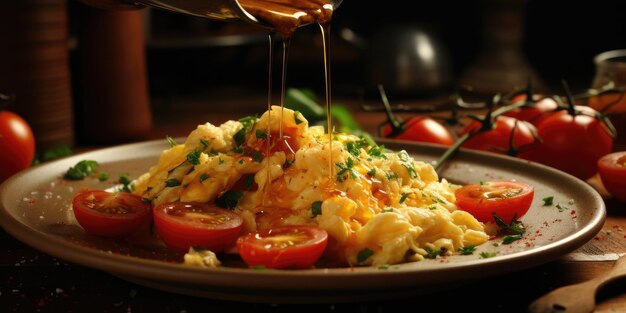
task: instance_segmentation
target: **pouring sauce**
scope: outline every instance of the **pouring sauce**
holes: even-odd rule
[[[288,146],[288,140],[283,133],[283,112],[286,89],[286,74],[288,54],[292,35],[299,27],[315,23],[319,24],[323,40],[323,47],[325,83],[325,94],[327,118],[327,127],[329,146],[328,152],[329,180],[329,190],[334,189],[332,150],[332,130],[331,105],[330,61],[328,57],[330,53],[330,23],[335,5],[328,0],[240,0],[239,2],[243,9],[260,21],[269,26],[270,30],[269,36],[269,55],[268,90],[267,102],[269,118],[266,132],[268,135],[267,142],[277,144],[284,143]],[[281,88],[280,103],[281,107],[278,140],[271,140],[272,133],[269,128],[271,124],[271,102],[273,54],[273,33],[278,33],[282,40]],[[270,155],[271,144],[267,144],[266,149],[266,155]],[[267,162],[267,176],[270,180],[270,163]],[[262,194],[267,195],[267,187]]]

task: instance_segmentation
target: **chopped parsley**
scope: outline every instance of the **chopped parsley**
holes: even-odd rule
[[[522,235],[518,234],[519,235],[508,235],[503,238],[503,244],[509,244],[515,241],[522,239]]]
[[[294,120],[296,125],[298,125],[302,123],[302,122],[299,118],[300,112],[298,111],[294,111]]]
[[[200,163],[200,158],[202,151],[200,148],[198,148],[189,153],[188,153],[186,157],[188,162],[193,165],[199,165]]]
[[[374,253],[371,249],[367,248],[363,248],[365,249],[360,250],[357,256],[357,263],[359,263],[359,264],[364,262],[371,257]]]
[[[246,128],[244,127],[238,131],[233,135],[233,139],[237,147],[238,147],[244,144],[245,143],[246,135]]]
[[[407,193],[402,193],[401,197],[399,201],[399,203],[402,203],[408,198],[409,194]]]
[[[556,205],[556,209],[557,208],[559,212],[563,212],[567,210],[568,210],[568,208],[564,206],[560,206],[562,205],[560,203]]]
[[[476,247],[472,245],[467,245],[469,246],[465,246],[459,249],[459,253],[462,255],[472,255],[473,253],[476,249]]]
[[[172,147],[177,146],[178,144],[173,138],[168,135],[166,135],[166,139],[167,141],[171,148]]]
[[[177,179],[172,178],[165,181],[166,188],[167,187],[175,187],[181,185],[181,181],[180,181]]]
[[[382,210],[381,213],[393,212],[393,208],[386,208]]]
[[[99,165],[98,162],[91,160],[83,160],[78,162],[75,166],[69,168],[65,174],[64,173],[64,178],[70,180],[80,180],[92,174],[96,173]]]
[[[481,252],[480,255],[480,257],[484,259],[494,257],[496,256],[496,252]]]
[[[227,191],[217,198],[216,198],[215,202],[218,207],[229,209],[231,210],[236,208],[237,205],[239,200],[243,197],[243,192],[232,190],[228,190],[230,191]]]
[[[438,249],[434,249],[427,247],[426,246],[425,250],[427,253],[427,254],[423,256],[428,259],[434,259],[438,257],[436,256],[443,256],[448,251],[444,248]]]
[[[293,162],[292,160],[286,159],[285,163],[283,165],[283,169],[286,169],[292,166]]]
[[[493,216],[496,223],[499,226],[500,230],[507,234],[512,235],[523,235],[525,232],[525,227],[522,222],[518,221],[515,216],[512,220],[510,224],[508,224],[501,219],[495,212]]]
[[[346,179],[345,174],[348,173],[351,178],[356,178],[359,176],[353,168],[354,166],[354,161],[353,159],[349,157],[346,161],[345,163],[336,163],[336,165],[339,169],[339,170],[336,175],[337,175],[337,180],[338,182],[342,182]]]
[[[109,176],[110,175],[106,172],[100,172],[98,176],[98,180],[102,182],[103,181],[104,181],[108,180]]]
[[[385,148],[384,144],[379,146],[373,146],[368,152],[369,155],[373,157],[387,159],[387,156],[384,154]]]
[[[316,201],[311,204],[311,208],[312,216],[322,215],[322,201]]]
[[[346,142],[345,145],[347,151],[352,155],[356,157],[360,156],[360,148],[359,148],[357,143],[353,142]]]
[[[373,178],[374,176],[375,178],[376,172],[376,168],[371,168],[373,169],[370,169],[367,173],[369,176]]]
[[[254,177],[253,175],[249,175],[245,177],[244,182],[244,189],[246,190],[250,190],[252,187],[254,183]]]
[[[398,156],[403,163],[402,164],[407,170],[409,174],[410,178],[417,178],[417,173],[412,160],[406,151],[403,150],[398,153]]]
[[[553,202],[554,197],[552,196],[548,196],[550,197],[546,197],[542,199],[544,203],[543,205],[546,206],[550,206],[554,203]]]
[[[255,162],[259,163],[262,162],[263,158],[262,154],[258,151],[257,150],[253,150],[249,153],[251,153],[251,156]]]
[[[118,178],[118,182],[123,185],[121,190],[124,192],[132,192],[132,182],[128,175],[124,173],[120,174],[119,174]]]
[[[267,139],[268,136],[266,131],[265,131],[258,129],[256,131],[256,138],[259,139]]]
[[[394,172],[387,172],[386,175],[387,180],[397,179],[399,178],[399,174]]]
[[[199,180],[201,183],[208,179],[210,176],[206,173],[202,173],[199,179]]]

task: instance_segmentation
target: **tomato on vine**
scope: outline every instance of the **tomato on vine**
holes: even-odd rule
[[[378,85],[385,108],[387,118],[387,122],[382,125],[379,130],[379,135],[386,138],[391,138],[401,140],[432,143],[448,146],[452,145],[454,141],[453,135],[448,128],[439,122],[432,118],[424,115],[417,115],[405,121],[400,121],[394,114],[392,110],[382,86]]]
[[[31,165],[35,155],[35,141],[33,132],[29,124],[20,116],[14,112],[3,110],[0,105],[0,152],[0,183],[9,177],[18,172],[27,168]],[[11,98],[0,94],[0,101],[9,101]]]
[[[519,104],[521,105],[513,107],[502,115],[515,118],[516,119],[529,122],[536,126],[540,123],[546,115],[558,109],[559,105],[555,98],[534,93],[531,82],[529,82],[526,88],[521,92],[514,93],[507,102],[511,105]]]
[[[603,184],[609,193],[617,200],[626,203],[626,151],[621,151],[608,154],[598,160],[598,172]]]
[[[589,107],[575,105],[566,83],[564,82],[568,97],[568,104],[567,108],[550,113],[537,127],[537,133],[542,142],[536,142],[518,154],[520,158],[533,161],[559,169],[583,180],[590,178],[597,173],[597,162],[603,156],[611,152],[615,133],[613,126],[604,115]]]

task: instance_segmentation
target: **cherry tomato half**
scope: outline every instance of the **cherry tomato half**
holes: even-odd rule
[[[229,247],[234,246],[236,240],[241,230],[243,222],[242,218],[237,213],[208,204],[195,202],[170,202],[157,205],[153,210],[154,221],[156,229],[162,240],[171,250],[182,253],[186,253],[190,247],[200,247],[205,248],[214,252],[220,252]]]
[[[626,202],[626,151],[609,153],[598,160],[598,171],[603,184],[609,193],[616,199],[622,202]]]
[[[35,142],[32,130],[27,122],[17,114],[9,111],[0,111],[0,152],[0,182],[1,182],[16,173],[29,167],[33,160],[35,152]]]
[[[94,235],[112,238],[122,238],[130,234],[148,223],[150,219],[151,206],[136,195],[122,192],[116,193],[99,190],[91,190],[77,194],[72,201],[74,215],[79,224],[84,228],[87,233]]]
[[[325,250],[328,239],[328,235],[326,231],[318,227],[310,226],[283,226],[274,228],[267,229],[245,235],[236,240],[239,253],[248,266],[263,266],[267,268],[309,268],[315,264]]]
[[[392,134],[392,128],[391,124],[385,124],[381,131],[383,137],[403,140],[433,143],[448,146],[453,145],[454,139],[449,129],[435,120],[429,117],[419,115],[413,117],[402,125],[403,128],[401,132],[397,134]]]
[[[479,184],[471,184],[465,185],[456,190],[455,194],[456,198],[456,204],[459,209],[466,211],[483,223],[494,222],[493,213],[497,214],[505,223],[511,223],[514,218],[518,219],[525,215],[530,208],[534,195],[534,187],[526,183],[514,181],[492,181]]]
[[[584,180],[588,179],[597,173],[597,165],[598,159],[612,151],[613,140],[605,125],[595,117],[595,110],[589,107],[581,106],[575,106],[576,110],[583,113],[573,116],[565,110],[559,111],[549,114],[537,127],[537,133],[542,142],[537,142],[518,154],[520,158],[533,161],[556,168]]]

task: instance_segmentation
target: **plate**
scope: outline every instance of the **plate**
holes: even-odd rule
[[[70,204],[72,195],[81,189],[92,188],[104,189],[115,187],[116,176],[123,173],[134,179],[156,163],[161,152],[168,147],[164,139],[118,146],[77,155],[37,166],[12,177],[0,186],[0,223],[7,232],[30,246],[64,260],[107,272],[137,284],[181,294],[227,300],[280,303],[344,302],[381,299],[434,292],[472,282],[486,277],[524,269],[546,263],[578,248],[594,237],[602,228],[606,212],[602,197],[588,184],[566,173],[541,165],[510,157],[475,151],[461,150],[442,168],[441,176],[455,183],[468,183],[498,179],[515,179],[535,185],[535,197],[531,208],[521,220],[528,227],[523,239],[504,246],[500,237],[480,246],[472,255],[458,255],[385,267],[329,268],[298,270],[265,270],[231,267],[207,269],[181,265],[178,256],[170,254],[161,243],[138,237],[120,241],[108,240],[86,235],[74,219]],[[102,183],[95,178],[69,182],[62,179],[63,173],[71,166],[84,159],[94,160],[100,163],[99,171],[109,172],[111,179]],[[434,145],[395,141],[380,140],[387,148],[398,151],[404,149],[416,159],[431,162],[443,154],[445,148]],[[554,197],[554,205],[544,207],[542,199],[550,196]],[[496,257],[482,258],[480,252],[496,252]]]

